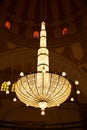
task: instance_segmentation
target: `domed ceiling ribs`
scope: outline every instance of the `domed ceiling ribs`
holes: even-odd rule
[[[69,29],[69,35],[73,35],[75,36],[76,34],[79,35],[79,33],[86,31],[83,29],[86,25],[86,23],[82,21],[85,19],[86,15],[84,4],[85,3],[81,0],[80,1],[82,2],[71,1],[67,0],[65,5],[64,0],[54,0],[56,1],[51,0],[45,1],[47,0],[31,0],[22,0],[20,6],[20,0],[16,1],[18,0],[12,1],[14,0],[9,0],[9,2],[6,1],[8,0],[5,0],[3,4],[1,5],[0,10],[1,13],[0,18],[2,20],[1,22],[1,26],[3,26],[5,20],[9,20],[11,23],[12,24],[10,32],[13,33],[17,34],[18,37],[22,37],[20,36],[23,35],[23,39],[30,38],[32,39],[32,34],[35,29],[40,30],[40,26],[39,28],[40,23],[42,20],[43,19],[45,20],[48,26],[47,25],[47,30],[49,35],[48,37],[51,43],[52,39],[54,43],[53,45],[52,43],[52,48],[55,43],[56,47],[61,46],[61,44],[58,40],[61,38],[62,39],[63,39],[61,31],[63,27],[68,27]],[[64,41],[62,42],[66,44],[62,44],[64,45],[62,46],[67,45],[67,40],[66,43]],[[51,33],[50,28],[52,28],[52,35],[50,35]],[[73,42],[73,43],[75,42],[71,40],[69,43]],[[73,13],[73,7],[75,11]],[[69,38],[67,35],[67,39]],[[57,39],[57,41],[56,42],[56,37]],[[74,40],[73,37],[72,39]],[[81,12],[82,10],[82,14]]]
[[[14,78],[19,75],[19,72],[24,64],[24,68],[25,72],[35,71],[36,67],[35,69],[36,62],[34,58],[36,57],[36,51],[39,47],[39,38],[35,39],[33,36],[33,32],[36,31],[40,32],[40,24],[43,19],[46,23],[47,27],[48,47],[51,50],[50,55],[52,63],[51,64],[51,70],[55,70],[55,72],[57,72],[66,71],[73,80],[74,82],[75,78],[79,79],[80,83],[81,95],[78,99],[80,103],[87,103],[87,87],[86,89],[87,83],[86,81],[87,77],[87,21],[87,1],[85,0],[29,0],[1,0],[0,3],[0,59],[0,83],[2,84],[3,80],[9,79],[9,74],[13,74],[14,72]],[[80,116],[84,118],[83,114],[87,117],[85,113],[86,113],[86,111],[83,113],[83,109],[79,109],[76,103],[75,106],[69,106],[69,104],[63,107],[61,106],[60,105],[60,109],[55,109],[50,115],[47,111],[49,117],[48,119],[44,118],[43,121],[39,115],[37,120],[35,117],[36,114],[36,117],[38,112],[37,112],[32,115],[33,110],[30,107],[25,110],[25,106],[24,106],[18,102],[14,104],[11,104],[11,102],[7,101],[7,105],[5,100],[7,97],[0,95],[2,97],[0,101],[0,106],[1,110],[0,115],[0,119],[7,120],[23,120],[32,121],[32,120],[40,122],[40,121],[45,122],[45,121],[51,123],[62,122],[66,120],[69,121],[75,121],[80,119]],[[4,25],[5,21],[9,21],[12,27],[8,30]],[[62,35],[62,32],[63,28],[67,28],[69,32],[68,31],[68,35]],[[30,113],[27,114],[27,113],[30,108]],[[67,119],[69,116],[73,118]],[[15,112],[16,110],[17,114],[15,116]],[[78,114],[80,110],[82,113]],[[69,110],[69,112],[67,108],[71,108]],[[6,111],[6,114],[3,113]],[[25,65],[27,66],[25,69]],[[22,115],[23,113],[23,117],[22,119]],[[11,99],[12,101],[12,98],[8,98]],[[26,61],[29,60],[29,62]],[[10,105],[10,110],[9,108]],[[75,111],[72,110],[74,109]]]

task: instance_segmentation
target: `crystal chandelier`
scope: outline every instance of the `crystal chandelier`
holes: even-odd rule
[[[21,101],[27,105],[37,108],[41,108],[41,115],[45,115],[45,108],[48,108],[57,106],[61,104],[65,101],[66,101],[69,96],[71,92],[71,85],[69,81],[64,77],[56,74],[54,73],[49,73],[49,52],[47,48],[47,39],[46,34],[45,23],[43,22],[41,23],[40,40],[40,48],[38,49],[37,60],[37,73],[33,73],[28,75],[26,75],[22,77],[16,82],[15,86],[15,90],[16,94],[20,101]]]

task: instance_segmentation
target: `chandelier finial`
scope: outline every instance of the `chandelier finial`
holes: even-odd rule
[[[37,71],[40,72],[48,72],[49,70],[49,52],[47,48],[47,42],[46,31],[45,24],[44,20],[41,24],[40,38],[40,49],[39,47],[38,52],[37,65]]]

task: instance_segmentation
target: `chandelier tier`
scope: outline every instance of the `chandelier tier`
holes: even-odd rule
[[[45,113],[45,108],[55,107],[56,106],[61,104],[65,101],[66,101],[69,96],[71,92],[71,85],[69,81],[64,77],[56,74],[54,73],[49,73],[49,52],[47,48],[47,39],[46,34],[45,23],[43,22],[41,23],[40,40],[40,48],[38,49],[37,62],[37,73],[33,73],[28,75],[26,75],[22,77],[16,82],[15,86],[15,90],[16,94],[20,101],[21,101],[27,105],[37,108],[41,108],[41,115],[44,115]]]

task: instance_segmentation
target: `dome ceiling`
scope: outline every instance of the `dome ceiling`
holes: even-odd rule
[[[36,62],[37,50],[39,46],[39,38],[34,38],[33,35],[34,31],[40,32],[40,25],[43,20],[46,22],[47,36],[47,41],[48,47],[50,51],[50,71],[60,73],[64,70],[67,74],[67,77],[74,82],[75,80],[79,80],[80,84],[79,86],[81,93],[78,98],[75,92],[75,87],[72,88],[72,93],[75,98],[75,102],[71,103],[69,99],[64,105],[57,108],[52,108],[51,110],[47,110],[47,115],[43,118],[39,115],[39,110],[35,110],[35,109],[30,107],[28,108],[18,101],[16,103],[12,103],[12,99],[16,94],[5,95],[0,92],[0,120],[12,121],[19,122],[26,122],[27,126],[32,128],[32,124],[52,124],[77,121],[80,121],[80,117],[83,121],[87,116],[85,113],[87,108],[87,90],[86,88],[87,84],[86,79],[87,81],[87,2],[84,0],[65,0],[50,0],[1,0],[0,3],[0,85],[6,80],[16,81],[19,76],[20,71],[24,71],[27,75],[27,73],[36,72]],[[6,21],[9,22],[10,26],[5,24]],[[65,27],[68,31],[63,32]],[[38,120],[37,118],[38,115]]]
[[[48,47],[62,47],[79,41],[82,42],[83,39],[86,39],[86,32],[87,32],[85,28],[87,27],[87,23],[85,22],[87,18],[86,10],[87,4],[84,0],[77,1],[73,0],[66,0],[66,4],[64,0],[54,0],[56,1],[50,0],[14,0],[16,1],[10,0],[7,3],[7,0],[2,0],[0,3],[0,26],[3,27],[5,21],[9,21],[11,24],[11,28],[8,35],[6,35],[6,30],[1,30],[0,35],[1,37],[7,41],[7,38],[9,42],[13,42],[18,45],[30,47],[37,48],[39,44],[39,40],[37,40],[33,39],[33,33],[35,30],[40,31],[40,24],[43,20],[46,22],[48,38]],[[69,35],[63,36],[62,33],[62,29],[64,28],[68,28],[69,30]],[[3,35],[2,37],[2,33],[5,33],[4,37]]]

